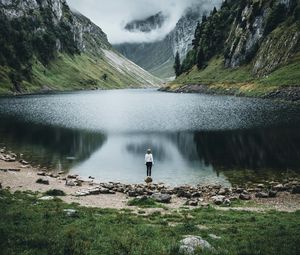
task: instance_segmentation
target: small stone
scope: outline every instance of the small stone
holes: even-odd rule
[[[169,194],[155,193],[153,194],[152,194],[151,198],[158,202],[163,203],[169,203],[171,199],[171,196]]]
[[[73,175],[68,175],[67,178],[71,179],[75,179],[79,176],[75,174]]]
[[[257,186],[256,184],[257,188],[264,188],[266,186],[263,184],[257,184]]]
[[[244,200],[251,200],[251,196],[248,194],[243,193],[239,195],[239,199]]]
[[[284,184],[279,184],[275,186],[274,185],[273,189],[279,191],[283,191],[287,189],[282,185]]]
[[[38,174],[36,175],[42,176],[46,176],[46,172],[40,171],[36,173]]]
[[[195,192],[190,195],[194,198],[198,198],[202,196],[202,193],[200,192]]]
[[[264,192],[257,192],[255,195],[255,197],[260,198],[268,198],[269,196],[269,194]]]
[[[190,200],[186,201],[185,205],[192,206],[197,206],[198,205],[198,201],[196,200]]]
[[[90,179],[95,179],[95,177],[91,176],[87,177]]]
[[[129,197],[136,197],[137,195],[138,194],[134,191],[128,191],[127,194]]]
[[[291,193],[294,194],[300,194],[300,186],[294,186],[292,189]]]
[[[76,185],[75,181],[71,180],[66,180],[65,185],[68,186],[76,186]]]
[[[65,209],[62,211],[66,212],[66,215],[70,217],[78,216],[76,215],[78,214],[77,210],[73,209]]]
[[[270,190],[268,194],[269,194],[269,197],[273,198],[277,196],[277,191],[271,190]]]
[[[47,201],[52,200],[55,198],[52,196],[44,196],[38,199],[40,200]]]
[[[39,184],[49,185],[49,180],[44,179],[40,178],[35,182]]]
[[[19,162],[24,165],[29,165],[29,162],[25,161],[26,160],[21,159]]]

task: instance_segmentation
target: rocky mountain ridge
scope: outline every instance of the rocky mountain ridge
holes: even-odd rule
[[[290,98],[299,98],[299,90],[300,70],[299,60],[300,54],[300,0],[268,0],[264,1],[252,0],[228,0],[223,2],[221,8],[213,12],[198,25],[195,31],[195,37],[193,41],[193,47],[188,53],[181,66],[181,75],[174,81],[179,85],[171,89],[181,91],[190,91],[187,85],[191,85],[191,90],[212,93],[221,93],[241,95],[270,97],[276,95],[282,95],[291,94]],[[295,89],[289,89],[292,85]],[[183,84],[184,88],[179,86]]]
[[[192,47],[192,41],[194,37],[194,32],[198,22],[202,19],[202,14],[208,12],[210,7],[203,6],[201,2],[185,10],[184,15],[178,20],[178,21],[175,27],[163,40],[149,43],[126,43],[115,45],[114,46],[118,51],[131,60],[150,72],[162,78],[168,78],[174,76],[173,66],[176,53],[178,51],[181,58],[183,59]]]
[[[0,93],[10,93],[14,92],[25,93],[43,89],[52,90],[58,90],[86,88],[96,88],[136,86],[155,86],[161,81],[122,56],[114,50],[108,41],[106,35],[101,29],[80,13],[71,10],[65,0],[27,0],[23,1],[7,0],[0,0],[1,27],[0,52],[0,78],[1,82]],[[61,79],[55,78],[61,75]],[[89,69],[86,68],[88,63]]]

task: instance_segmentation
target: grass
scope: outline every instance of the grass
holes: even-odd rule
[[[200,235],[217,249],[216,254],[297,254],[300,249],[300,212],[288,213],[271,211],[262,213],[235,211],[218,211],[213,208],[177,211],[166,214],[156,212],[149,215],[136,215],[127,210],[119,210],[80,207],[75,204],[66,204],[57,198],[51,201],[38,201],[38,194],[17,192],[13,194],[6,190],[0,190],[0,242],[1,254],[103,254],[107,255],[114,254],[178,254],[178,242],[187,234]],[[78,211],[77,217],[68,217],[63,210],[67,208],[72,208]],[[212,239],[208,234],[214,234],[221,237],[221,239]],[[199,229],[199,225],[208,227]]]
[[[129,200],[127,204],[130,206],[136,206],[142,208],[167,208],[165,207],[151,198],[145,197],[140,199],[136,198]]]
[[[118,70],[112,66],[101,56],[96,58],[84,53],[72,56],[65,54],[59,53],[56,58],[46,67],[37,60],[34,61],[32,73],[32,79],[30,82],[24,81],[22,83],[22,87],[25,88],[27,93],[37,92],[49,89],[59,91],[65,91],[87,89],[94,89],[98,88],[103,89],[110,89],[134,87],[141,86],[140,82],[130,73],[123,72]],[[12,85],[8,76],[9,70],[8,68],[0,66],[0,79],[1,83],[0,88],[0,94],[12,94]],[[106,73],[106,79],[103,78]]]
[[[47,191],[46,190],[45,195],[50,196],[64,196],[66,195],[64,191],[56,189],[51,189]]]

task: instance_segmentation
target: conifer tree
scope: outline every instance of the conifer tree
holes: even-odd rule
[[[174,67],[175,73],[177,78],[181,73],[181,66],[179,52],[177,51],[176,53]]]

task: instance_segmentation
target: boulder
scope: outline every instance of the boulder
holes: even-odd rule
[[[255,197],[260,198],[268,198],[269,196],[269,194],[265,192],[257,192],[255,195]]]
[[[184,236],[186,237],[180,241],[180,243],[179,252],[183,254],[191,255],[198,251],[201,251],[206,250],[211,251],[215,249],[206,241],[199,236],[195,236],[189,235],[188,236]]]
[[[144,181],[148,184],[148,183],[152,183],[153,181],[153,179],[149,176],[147,176]]]
[[[200,192],[195,192],[190,195],[194,198],[198,198],[202,196],[202,193]]]
[[[292,189],[291,193],[294,194],[300,194],[300,185],[298,186],[294,186]]]
[[[177,196],[180,197],[191,198],[192,196],[193,195],[189,192],[182,189],[179,189],[177,192]]]
[[[71,175],[71,174],[66,177],[69,179],[75,179],[79,176],[75,174],[73,175]]]
[[[282,191],[286,190],[286,189],[283,184],[278,184],[274,186],[273,189],[278,191]]]
[[[129,190],[127,193],[128,196],[131,197],[136,197],[137,195],[137,193],[135,191]]]
[[[39,184],[49,185],[49,180],[40,178],[35,182]]]
[[[151,198],[158,202],[163,203],[169,203],[171,200],[171,196],[169,194],[155,193],[153,194],[152,194]]]
[[[29,162],[25,161],[26,160],[21,159],[19,162],[24,165],[29,165]]]
[[[65,185],[68,186],[75,186],[78,184],[73,180],[66,180]]]
[[[269,197],[273,198],[277,196],[277,191],[271,190],[268,192]]]
[[[239,199],[244,200],[251,200],[251,196],[249,194],[243,193],[239,195]]]
[[[224,200],[225,200],[225,196],[221,195],[216,195],[218,196],[213,196],[212,198],[213,202],[217,205],[219,205],[223,204]]]

